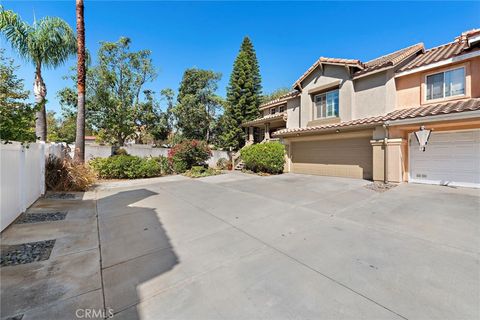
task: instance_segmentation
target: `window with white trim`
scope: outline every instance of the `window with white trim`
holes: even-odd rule
[[[285,106],[280,106],[279,108],[279,112],[284,112],[285,110]]]
[[[270,109],[270,114],[273,115],[275,114],[277,109],[275,107]]]
[[[314,117],[317,119],[322,118],[335,117],[339,117],[339,89],[335,90],[316,95],[314,97]]]
[[[426,100],[432,100],[445,98],[454,96],[465,95],[465,67],[454,69],[426,76]]]

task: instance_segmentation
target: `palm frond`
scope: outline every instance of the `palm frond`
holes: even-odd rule
[[[26,59],[30,60],[31,56],[29,50],[29,34],[32,34],[33,28],[23,21],[21,19],[17,14],[10,10],[4,10],[3,7],[0,7],[0,32],[6,39],[11,45],[13,49],[17,51],[19,55]]]
[[[32,46],[32,51],[37,52],[41,55],[43,64],[48,67],[56,67],[66,62],[67,59],[72,55],[76,54],[77,48],[76,36],[70,26],[62,19],[54,17],[45,17],[38,21],[34,27],[34,38],[35,36],[34,46]]]

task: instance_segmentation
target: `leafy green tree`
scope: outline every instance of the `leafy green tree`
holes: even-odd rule
[[[130,39],[123,37],[116,42],[102,42],[98,54],[98,66],[91,69],[93,90],[91,100],[92,120],[95,127],[103,129],[106,138],[119,145],[123,145],[126,139],[134,134],[136,130],[136,117],[138,113],[138,106],[143,88],[146,83],[155,80],[156,74],[149,50],[142,50],[134,52],[130,50]]]
[[[175,126],[175,121],[174,117],[173,112],[175,106],[174,101],[174,97],[175,95],[173,90],[169,88],[165,88],[160,91],[160,94],[162,98],[166,103],[166,108],[163,114],[163,117],[162,122],[164,125],[165,130],[167,135],[173,133]]]
[[[217,112],[223,103],[222,99],[215,94],[218,86],[217,83],[221,78],[221,74],[208,70],[192,68],[185,71],[181,82],[177,98],[177,104],[173,110],[177,127],[183,137],[187,139],[197,139],[209,142],[212,138],[211,134],[216,124],[217,116]]]
[[[54,142],[64,142],[70,144],[75,142],[76,134],[76,119],[75,115],[64,113],[63,117],[57,118],[56,113],[52,111],[47,111],[47,124],[48,130],[47,141]],[[87,132],[91,132],[87,127]]]
[[[222,133],[220,139],[222,147],[231,147],[238,149],[244,145],[244,132],[241,126],[243,122],[255,119],[259,116],[259,106],[262,100],[262,90],[259,66],[253,45],[249,38],[244,37],[239,53],[236,58],[230,78],[229,84],[227,88],[227,103],[222,123]]]
[[[72,29],[64,20],[56,17],[46,17],[36,21],[31,25],[22,20],[17,14],[10,10],[5,10],[0,5],[0,31],[11,44],[20,56],[33,63],[35,67],[34,94],[37,108],[36,133],[40,140],[45,141],[47,137],[46,112],[45,106],[47,93],[46,86],[42,77],[42,67],[48,67],[55,68],[61,65],[72,55],[76,54],[76,38]]]
[[[150,90],[145,90],[144,93],[145,97],[145,101],[138,103],[136,122],[137,127],[136,134],[136,143],[143,144],[150,137],[155,141],[162,141],[166,140],[170,131],[168,120],[167,112],[162,112],[162,111],[158,102],[154,96],[154,92]]]
[[[145,85],[155,79],[157,75],[151,59],[151,54],[150,50],[130,51],[130,39],[123,37],[116,42],[102,42],[98,54],[98,64],[88,68],[86,76],[86,93],[85,97],[86,111],[86,126],[96,130],[103,141],[124,146],[125,140],[130,137],[135,137],[138,128],[148,116],[143,117],[143,102]],[[59,91],[60,103],[72,112],[76,112],[78,98],[76,88],[67,87]],[[76,82],[76,74],[67,77]]]
[[[24,89],[23,79],[18,79],[15,72],[18,68],[12,59],[7,59],[4,55],[4,50],[0,48],[0,140],[7,142],[11,141],[28,142],[34,142],[36,138],[34,130],[35,116],[35,110],[32,105],[24,102],[29,97],[29,92]]]
[[[283,88],[279,88],[271,92],[272,93],[264,94],[262,97],[262,103],[263,103],[280,98],[281,96],[285,95],[291,91],[290,89],[286,87],[281,87]]]

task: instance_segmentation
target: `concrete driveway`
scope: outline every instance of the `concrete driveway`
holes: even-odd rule
[[[114,313],[114,319],[404,319],[480,319],[480,278],[479,249],[480,205],[479,190],[410,184],[403,184],[381,194],[363,187],[370,182],[360,180],[288,174],[268,177],[232,173],[195,180],[177,176],[140,181],[105,184],[94,193],[85,194],[86,199],[96,198],[100,252],[91,254],[91,260],[100,259],[99,272],[90,271],[89,281],[75,287],[90,291],[63,310],[59,301],[54,304],[56,319],[73,317],[64,310],[74,310],[73,306],[86,308],[103,305]],[[50,314],[28,311],[24,320],[35,318],[35,314]],[[8,288],[2,286],[2,308],[4,299]],[[51,308],[46,303],[42,310]]]
[[[113,189],[97,192],[105,304],[113,309],[118,319],[266,319],[341,319],[475,319],[479,319],[479,195],[478,190],[405,184],[381,194],[365,188],[366,181],[290,174],[268,177],[239,174],[228,174],[195,180],[178,177],[158,179],[157,183],[126,189]]]

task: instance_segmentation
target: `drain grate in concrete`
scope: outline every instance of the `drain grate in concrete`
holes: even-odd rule
[[[46,195],[45,198],[52,199],[75,199],[75,194],[67,193],[51,193]]]
[[[14,265],[25,264],[49,259],[52,250],[54,246],[56,239],[43,241],[35,242],[13,245],[4,245],[0,246],[1,250],[0,265],[1,267]]]
[[[41,212],[37,213],[25,213],[20,216],[16,223],[19,224],[34,223],[39,222],[64,220],[66,218],[67,212]]]
[[[18,315],[17,315],[10,317],[6,318],[6,320],[22,320],[24,315],[22,314]]]

